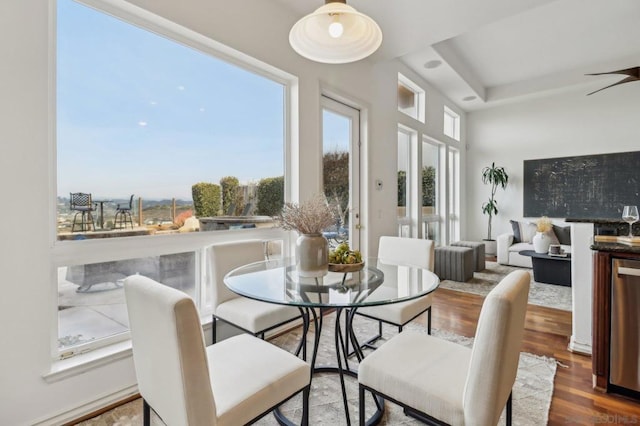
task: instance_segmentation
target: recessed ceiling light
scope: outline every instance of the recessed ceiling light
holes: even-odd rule
[[[430,60],[425,63],[424,66],[427,69],[433,69],[439,67],[442,63],[442,61],[440,60]]]
[[[473,96],[474,95],[470,96],[467,96],[462,99],[464,101],[471,101],[477,99],[477,96]]]

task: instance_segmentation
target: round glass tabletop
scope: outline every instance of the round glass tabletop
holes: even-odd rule
[[[354,307],[382,305],[413,299],[430,293],[438,287],[439,279],[434,273],[424,269],[414,267],[389,264],[375,258],[366,259],[364,267],[361,271],[344,273],[338,272],[329,272],[325,275],[315,278],[303,277],[299,275],[293,258],[287,258],[253,263],[239,267],[229,272],[224,279],[226,286],[235,293],[253,299],[272,303],[305,307]]]

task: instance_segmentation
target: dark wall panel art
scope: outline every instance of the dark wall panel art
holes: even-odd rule
[[[640,205],[640,151],[632,152],[531,160],[524,160],[524,190],[523,211],[525,217],[536,217],[545,216],[563,218],[620,218],[623,205]]]

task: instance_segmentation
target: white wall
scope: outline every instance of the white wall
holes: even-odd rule
[[[0,82],[2,89],[0,100],[0,178],[5,205],[0,211],[0,223],[4,224],[1,243],[2,296],[0,300],[0,319],[3,349],[0,353],[0,425],[17,425],[58,423],[67,416],[79,415],[92,410],[96,403],[136,384],[132,361],[127,357],[54,383],[46,383],[42,376],[51,369],[51,348],[56,339],[55,329],[57,287],[51,258],[55,232],[53,197],[51,190],[55,185],[55,151],[53,140],[55,117],[49,112],[53,105],[48,84],[53,81],[48,59],[52,50],[50,20],[53,6],[42,0],[0,1]],[[397,108],[395,97],[399,64],[392,62],[372,68],[367,61],[341,66],[319,65],[300,58],[288,46],[288,31],[298,17],[277,8],[275,2],[252,0],[233,2],[215,0],[131,0],[131,4],[137,5],[299,77],[299,132],[293,136],[300,139],[299,162],[301,172],[299,194],[311,194],[319,190],[321,157],[319,95],[325,86],[355,100],[369,110],[368,143],[365,149],[370,167],[366,175],[363,214],[366,247],[374,256],[379,234],[395,234]],[[434,125],[433,136],[440,139],[436,124],[442,120],[436,113],[443,110],[434,104],[445,100],[434,94],[432,109],[437,116],[428,118]],[[386,182],[383,191],[373,191],[373,182],[378,176]],[[117,5],[123,2],[115,0],[108,3]]]

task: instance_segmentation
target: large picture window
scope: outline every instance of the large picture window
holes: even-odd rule
[[[209,229],[223,230],[235,226],[258,226],[263,222],[248,220],[245,216],[270,216],[276,213],[270,192],[283,183],[284,85],[277,82],[70,0],[59,0],[58,4],[57,77],[57,218],[59,239],[82,239],[118,235],[142,235],[192,230],[201,223],[187,220],[191,216],[207,217],[230,216],[213,222]],[[80,203],[71,203],[71,194],[87,194]]]
[[[208,244],[231,239],[261,238],[275,240],[265,245],[265,256],[272,256],[282,234],[273,229],[272,216],[279,212],[285,199],[285,118],[290,77],[254,63],[246,64],[226,52],[220,55],[213,41],[204,40],[198,35],[154,26],[154,32],[145,29],[145,17],[135,17],[136,26],[127,22],[128,12],[122,11],[123,20],[71,0],[57,0],[56,87],[56,153],[57,165],[56,242],[53,248],[54,266],[57,272],[57,344],[53,349],[53,357],[63,358],[128,338],[128,320],[122,284],[127,275],[141,274],[188,293],[196,300],[203,315],[210,313],[210,280],[207,268]]]

